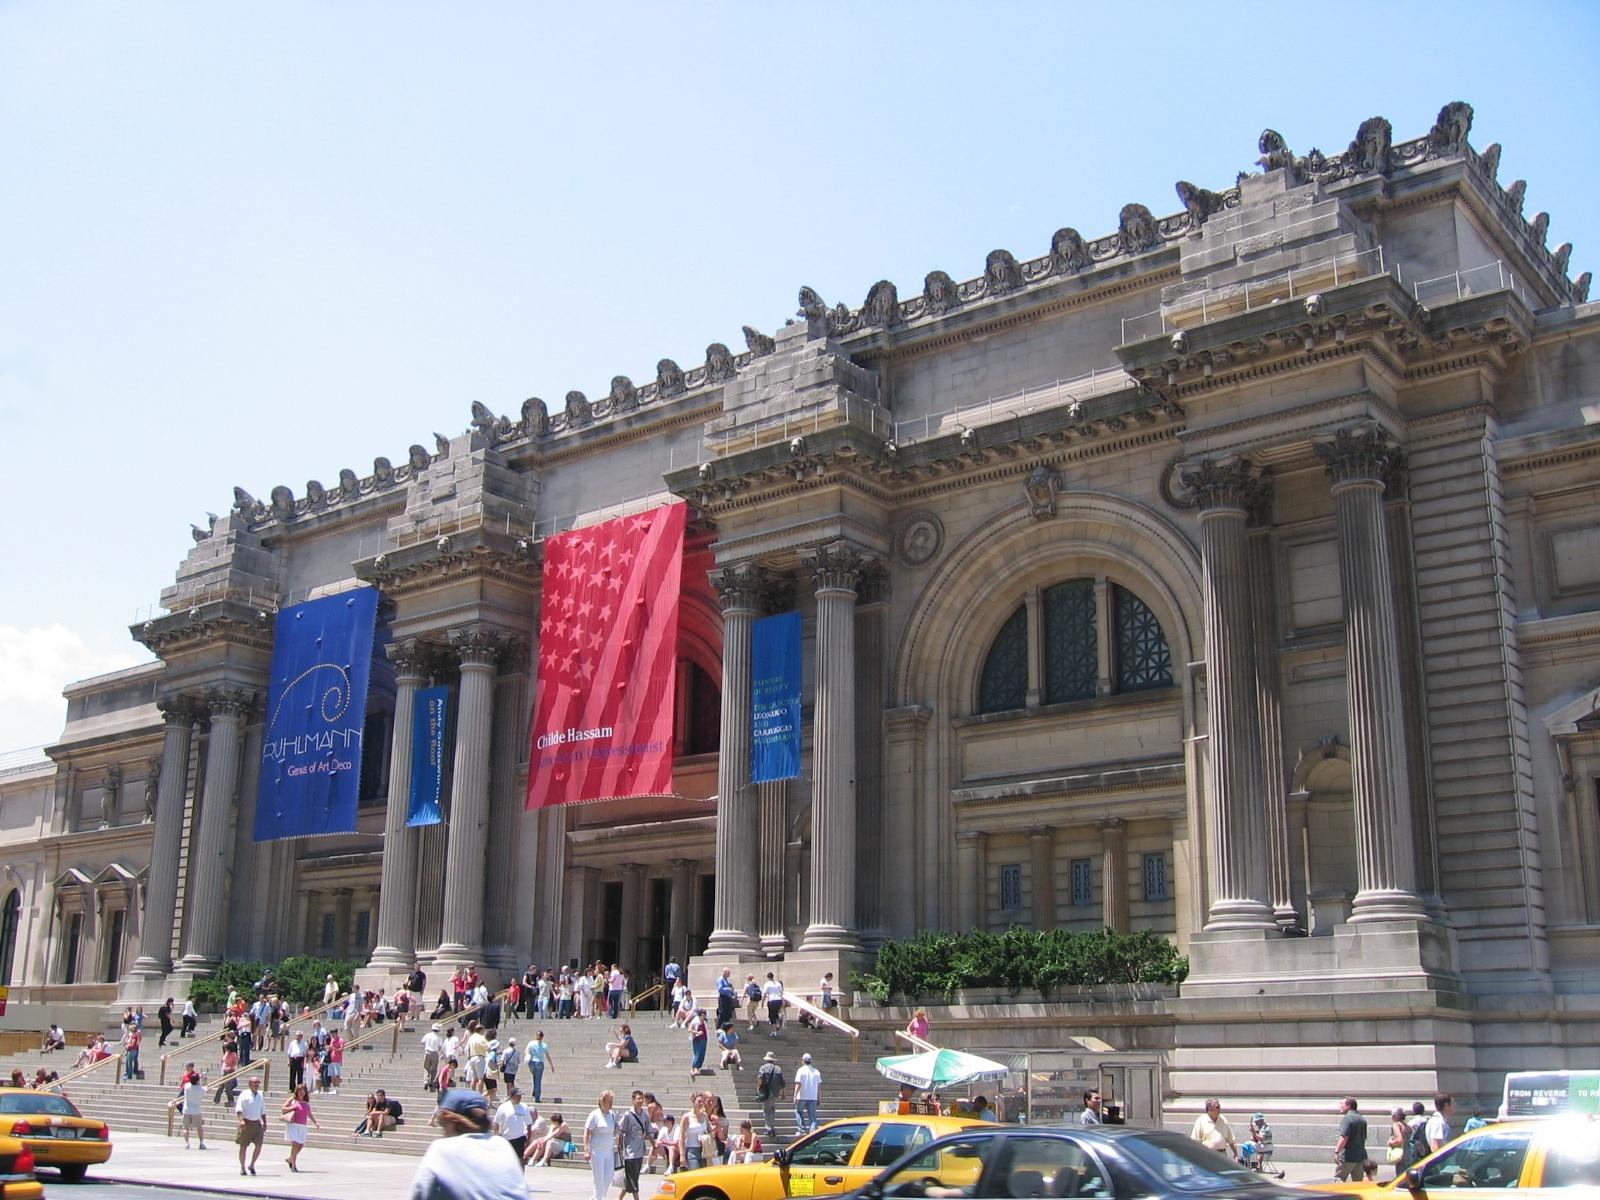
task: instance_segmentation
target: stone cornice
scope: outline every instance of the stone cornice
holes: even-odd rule
[[[530,539],[521,538],[480,527],[463,530],[428,541],[382,553],[352,564],[356,577],[375,585],[390,597],[403,596],[470,579],[490,579],[530,590],[538,582],[538,545]]]
[[[190,650],[208,643],[219,642],[270,653],[273,645],[272,613],[240,601],[226,598],[206,602],[182,612],[171,613],[129,627],[133,638],[164,659],[178,652]]]
[[[1185,779],[1184,765],[1181,760],[1134,767],[1110,767],[1103,770],[955,788],[951,792],[952,802],[965,807],[987,806],[1026,798],[1094,792],[1138,790],[1165,787],[1182,787]]]

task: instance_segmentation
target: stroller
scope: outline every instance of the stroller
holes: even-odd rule
[[[1285,1171],[1275,1168],[1273,1162],[1273,1133],[1264,1113],[1257,1112],[1253,1115],[1250,1125],[1249,1139],[1241,1146],[1241,1162],[1248,1168],[1261,1174],[1281,1179],[1285,1178]]]

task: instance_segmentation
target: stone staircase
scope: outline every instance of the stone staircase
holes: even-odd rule
[[[712,1091],[721,1097],[735,1131],[743,1118],[764,1124],[754,1082],[764,1052],[775,1052],[788,1080],[785,1099],[777,1107],[779,1142],[786,1144],[796,1133],[790,1094],[801,1054],[809,1051],[823,1076],[821,1120],[876,1112],[879,1101],[893,1096],[896,1088],[875,1071],[876,1057],[896,1052],[885,1039],[863,1033],[857,1061],[852,1061],[851,1039],[835,1031],[803,1028],[792,1020],[777,1038],[770,1038],[762,1024],[751,1034],[739,1023],[744,1070],[712,1070],[719,1056],[714,1038],[707,1049],[707,1069],[691,1082],[688,1033],[669,1027],[662,1014],[642,1012],[630,1023],[640,1050],[640,1062],[605,1070],[605,1047],[616,1024],[608,1020],[510,1021],[498,1031],[502,1042],[514,1036],[523,1047],[541,1027],[551,1050],[552,1066],[544,1078],[542,1114],[558,1111],[577,1129],[607,1087],[616,1092],[620,1109],[634,1087],[655,1094],[667,1111],[679,1116],[688,1108],[691,1091]],[[310,1130],[308,1146],[419,1154],[437,1134],[426,1122],[434,1107],[433,1093],[424,1091],[419,1043],[429,1024],[423,1021],[401,1035],[398,1055],[390,1055],[391,1036],[387,1032],[346,1054],[340,1094],[313,1096],[313,1111],[323,1128]],[[183,1062],[192,1057],[209,1078],[218,1075],[219,1043],[210,1041],[170,1063],[166,1085],[157,1083],[160,1052],[148,1036],[143,1053],[144,1080],[114,1084],[111,1067],[67,1086],[69,1096],[85,1114],[105,1120],[114,1130],[165,1133],[167,1103],[175,1097]],[[368,1093],[380,1087],[404,1105],[405,1124],[380,1139],[353,1136]],[[40,1064],[66,1075],[77,1051],[41,1055],[38,1051],[8,1056],[0,1064],[0,1076],[19,1066],[29,1079]],[[282,1127],[275,1110],[286,1094],[287,1060],[274,1052],[269,1097],[269,1141],[282,1145]],[[207,1101],[207,1145],[231,1147],[235,1122],[227,1106]],[[200,1025],[194,1043],[217,1031],[221,1023],[213,1017]],[[531,1106],[531,1078],[525,1066],[517,1078]]]

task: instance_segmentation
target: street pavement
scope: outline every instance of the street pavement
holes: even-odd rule
[[[288,1171],[283,1144],[269,1141],[258,1163],[256,1177],[238,1175],[237,1149],[230,1138],[210,1143],[207,1151],[183,1150],[181,1139],[130,1132],[117,1135],[111,1162],[91,1169],[88,1182],[77,1186],[60,1184],[51,1172],[40,1172],[49,1196],[79,1200],[169,1200],[170,1195],[206,1192],[300,1200],[365,1200],[407,1196],[419,1158],[408,1155],[367,1153],[308,1147],[301,1155],[298,1174]],[[528,1169],[529,1196],[564,1200],[586,1200],[591,1194],[591,1176],[587,1170],[567,1168]],[[1327,1182],[1332,1170],[1325,1164],[1284,1163],[1287,1184]],[[641,1198],[651,1200],[661,1176],[645,1176],[641,1183]]]

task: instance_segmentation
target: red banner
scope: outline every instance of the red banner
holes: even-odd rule
[[[536,700],[526,808],[532,808],[617,797],[672,794],[676,650],[686,505],[679,503],[552,537],[545,542]]]

